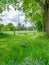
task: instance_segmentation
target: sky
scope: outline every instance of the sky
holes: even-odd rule
[[[21,11],[16,10],[16,12],[14,9],[10,4],[9,8],[10,6],[10,10],[8,12],[7,10],[2,12],[1,16],[2,15],[3,15],[2,20],[1,22],[0,20],[0,24],[8,25],[6,24],[11,23],[13,23],[14,26],[17,26],[18,23],[24,24],[26,27],[31,26],[31,23],[29,22],[25,23],[24,21],[25,17],[25,14]],[[19,16],[19,22],[18,19],[18,14]]]

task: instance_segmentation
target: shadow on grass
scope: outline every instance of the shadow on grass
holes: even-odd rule
[[[0,33],[0,40],[2,38],[9,37],[11,35],[4,33]]]

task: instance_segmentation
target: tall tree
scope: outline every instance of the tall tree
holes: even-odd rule
[[[41,6],[44,11],[44,18],[46,31],[47,36],[49,36],[49,0],[44,0],[45,2],[45,4],[42,3],[41,0],[36,0],[38,1],[40,6]]]
[[[49,0],[22,0],[23,4],[22,8],[23,8],[23,10],[25,13],[28,14],[28,12],[33,11],[30,14],[31,18],[33,13],[36,11],[37,12],[37,10],[40,10],[41,9],[44,14],[44,18],[43,18],[45,23],[46,34],[47,34],[47,36],[49,36]],[[40,6],[40,7],[37,6]],[[40,19],[40,16],[39,19]],[[34,9],[32,10],[32,9]],[[39,4],[39,5],[38,5]],[[38,8],[37,7],[38,7]],[[41,7],[41,8],[40,8]],[[39,12],[38,12],[39,13]]]

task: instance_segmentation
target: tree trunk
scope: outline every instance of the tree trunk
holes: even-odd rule
[[[49,3],[46,1],[48,0],[46,0],[45,4],[44,11],[45,23],[46,35],[49,36]]]
[[[15,34],[15,26],[14,28],[14,36]]]

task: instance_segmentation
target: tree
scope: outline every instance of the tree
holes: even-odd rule
[[[46,32],[47,36],[49,36],[49,0],[44,0],[45,2],[45,4],[44,4],[39,0],[38,0],[39,4],[42,8],[44,11],[44,19]]]
[[[19,22],[16,28],[17,32],[18,31],[26,30],[27,29],[24,25],[23,23],[23,25],[20,23]]]
[[[14,31],[14,36],[15,34],[15,28],[12,23],[8,23],[10,24],[4,26],[4,30],[7,31]]]
[[[21,24],[19,22],[16,29],[18,30],[16,31],[19,31],[21,30]]]
[[[6,25],[4,29],[9,31],[13,31],[14,26],[13,25],[12,23],[8,23],[10,24]]]
[[[35,14],[35,10],[37,13],[37,10],[41,10],[43,12],[44,16],[43,15],[44,18],[43,19],[45,23],[45,27],[47,36],[49,36],[49,0],[29,0],[25,1],[27,0],[22,0],[23,4],[22,9],[23,7],[23,12],[24,10],[25,14],[29,14],[29,16],[31,19],[35,18],[31,16],[34,16],[31,14]],[[37,14],[36,18],[38,16]],[[38,4],[39,4],[39,5],[38,6]],[[40,7],[39,8],[39,6],[40,6]],[[32,9],[33,9],[33,10],[32,11]],[[30,13],[30,11],[31,11],[31,12]],[[38,11],[38,13],[39,13],[39,12]],[[41,18],[41,17],[40,16],[40,18]]]
[[[22,25],[21,26],[21,30],[26,30],[27,29],[24,24]]]

